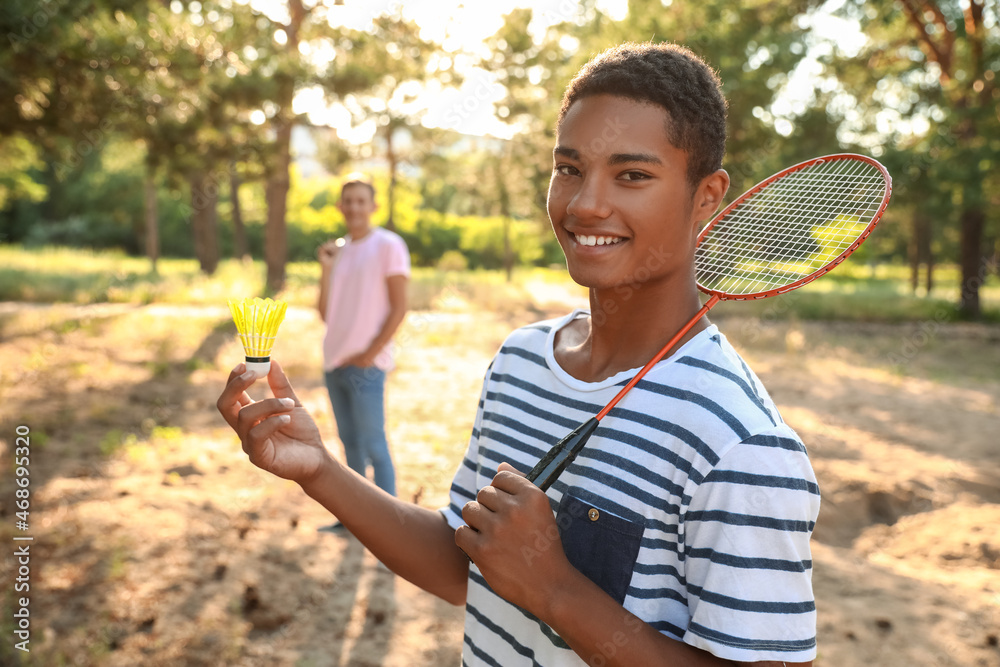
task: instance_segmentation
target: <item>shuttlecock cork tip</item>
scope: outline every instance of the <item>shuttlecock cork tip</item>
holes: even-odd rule
[[[228,304],[241,342],[245,350],[247,370],[253,371],[260,377],[266,376],[270,369],[270,354],[280,325],[284,318],[287,308],[287,303],[279,300],[263,299],[259,298],[229,299]]]

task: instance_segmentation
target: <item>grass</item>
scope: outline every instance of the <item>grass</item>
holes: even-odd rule
[[[163,259],[158,264],[158,270],[154,273],[148,260],[129,256],[118,252],[102,252],[65,248],[47,248],[28,250],[16,246],[4,245],[0,247],[0,300],[51,303],[129,303],[140,304],[157,302],[178,303],[219,303],[235,293],[261,294],[264,284],[264,274],[260,265],[247,265],[233,260],[222,263],[215,275],[208,277],[199,272],[197,260],[179,259]],[[294,285],[294,273],[290,271],[289,284]]]
[[[0,245],[0,301],[83,304],[102,303],[146,304],[169,303],[220,305],[232,296],[265,294],[265,269],[262,262],[223,261],[213,276],[202,275],[194,259],[161,259],[154,274],[147,260],[116,253],[53,247],[27,250],[18,246]],[[735,315],[775,319],[834,320],[895,322],[904,321],[955,321],[958,317],[957,308],[959,273],[957,267],[943,265],[936,270],[937,286],[931,294],[913,294],[909,287],[909,267],[888,265],[871,266],[847,262],[828,276],[782,297],[755,302],[723,303],[716,309],[716,316]],[[537,268],[519,268],[509,284],[501,271],[443,271],[427,268],[414,268],[410,291],[411,308],[418,310],[459,308],[469,301],[491,311],[510,312],[530,306],[545,307],[546,294],[585,296],[585,291],[570,280],[564,270]],[[314,262],[289,263],[285,289],[277,296],[294,305],[313,307],[320,267]],[[985,322],[1000,322],[1000,279],[990,274],[980,291]]]

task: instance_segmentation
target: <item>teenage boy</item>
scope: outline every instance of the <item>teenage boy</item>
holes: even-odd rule
[[[371,217],[377,208],[372,184],[359,176],[352,176],[343,184],[338,208],[344,216],[348,232],[345,238],[324,243],[317,252],[321,267],[318,310],[327,327],[323,343],[325,380],[348,466],[364,477],[371,465],[375,484],[391,495],[395,495],[395,472],[385,432],[384,391],[386,374],[393,368],[392,340],[407,311],[407,286],[410,269],[408,249],[402,238],[393,232],[371,224]],[[320,530],[339,530],[342,526],[335,524]]]
[[[699,307],[693,259],[697,230],[718,208],[730,181],[721,167],[725,136],[725,104],[715,74],[690,51],[672,45],[624,44],[588,62],[567,89],[559,117],[547,211],[574,280],[590,288],[590,309],[514,331],[488,369],[470,444],[452,485],[451,504],[439,513],[394,500],[339,465],[326,452],[314,426],[276,362],[268,379],[276,398],[253,402],[243,392],[255,379],[238,365],[218,403],[254,464],[299,483],[305,491],[341,519],[382,562],[417,585],[466,609],[464,665],[673,665],[810,665],[816,651],[809,538],[818,510],[818,489],[805,451],[756,378],[718,330],[705,319],[603,419],[584,450],[546,495],[520,474],[572,428],[594,415]]]

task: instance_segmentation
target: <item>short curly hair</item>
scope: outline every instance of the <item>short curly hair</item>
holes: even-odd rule
[[[607,94],[655,104],[666,110],[668,116],[667,135],[672,144],[686,152],[688,157],[687,178],[694,187],[706,176],[719,169],[725,152],[727,103],[721,91],[721,83],[716,73],[698,56],[686,47],[668,43],[623,43],[602,52],[584,65],[567,87],[558,116],[560,124],[573,102],[589,96]]]

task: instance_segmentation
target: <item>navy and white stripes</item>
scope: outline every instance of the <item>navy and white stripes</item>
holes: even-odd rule
[[[658,364],[602,422],[583,451],[548,492],[554,511],[567,494],[580,503],[633,524],[639,541],[634,563],[626,564],[624,607],[663,633],[734,661],[805,661],[815,658],[815,608],[812,595],[809,538],[818,513],[819,491],[803,445],[785,424],[762,385],[714,326],[698,334],[670,357]],[[505,461],[526,472],[560,438],[598,412],[635,372],[630,370],[597,383],[585,383],[567,374],[554,360],[554,332],[581,312],[515,331],[501,347],[487,374],[469,449],[455,477],[449,507],[441,510],[452,527],[462,525],[461,508],[491,481],[499,464]],[[464,665],[540,665],[547,667],[584,664],[549,628],[494,594],[473,565],[469,580]]]

